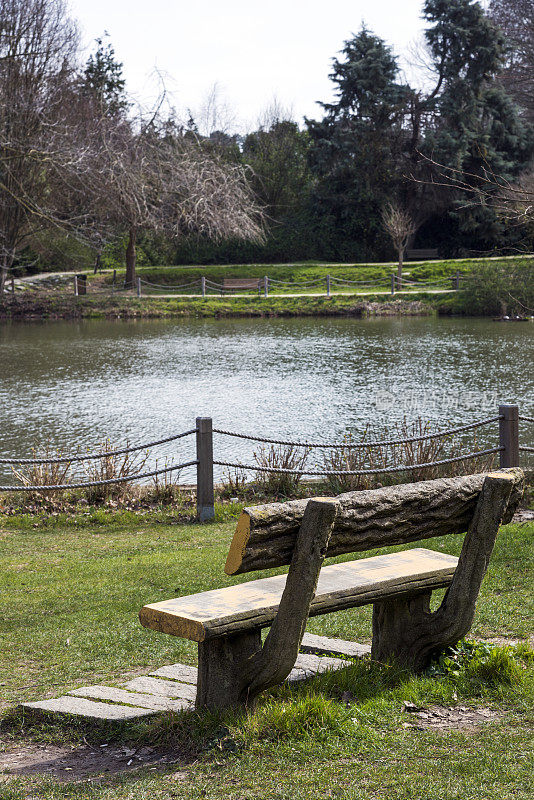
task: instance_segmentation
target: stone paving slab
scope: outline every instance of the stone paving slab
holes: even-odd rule
[[[138,707],[132,707],[102,702],[97,702],[72,696],[64,696],[54,699],[23,704],[23,708],[31,711],[78,716],[94,720],[127,721],[153,715],[162,711],[151,710]]]
[[[287,680],[291,682],[294,681],[304,680],[326,671],[339,669],[350,665],[350,661],[343,660],[336,658],[300,653],[297,658],[294,667]]]
[[[137,692],[132,692],[118,688],[102,686],[88,686],[71,691],[67,694],[79,697],[100,700],[125,704],[132,706],[162,711],[168,710],[175,711],[179,711],[192,706],[192,701],[184,699],[174,699],[166,697],[162,697],[152,694],[145,694]]]
[[[130,691],[152,694],[160,697],[177,698],[194,701],[196,697],[196,686],[189,684],[183,684],[176,681],[167,680],[146,676],[148,677],[138,677],[124,684],[124,688]]]
[[[366,645],[355,642],[331,638],[305,633],[302,642],[300,649],[302,653],[311,653],[319,655],[332,655],[343,656],[351,658],[358,658],[370,653],[371,649],[370,645]]]
[[[127,721],[163,713],[167,711],[180,711],[194,708],[196,692],[197,668],[187,665],[175,664],[162,667],[148,674],[129,681],[120,688],[94,685],[78,688],[59,698],[22,704],[22,708],[34,712],[61,715],[71,715],[93,720]],[[287,681],[304,680],[329,669],[339,669],[350,664],[346,657],[360,656],[370,651],[368,646],[346,641],[305,634],[302,650]],[[331,657],[333,653],[343,658]]]
[[[164,666],[153,672],[149,673],[149,676],[154,677],[160,677],[178,681],[185,683],[190,683],[196,685],[197,683],[198,669],[189,665],[175,664],[174,665]]]

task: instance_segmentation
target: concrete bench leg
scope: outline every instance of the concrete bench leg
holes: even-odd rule
[[[319,574],[325,555],[338,507],[336,501],[328,499],[311,499],[306,507],[295,546],[286,582],[277,613],[262,648],[260,633],[240,633],[199,643],[199,660],[197,698],[197,707],[220,708],[239,705],[250,707],[263,690],[280,683],[288,677],[296,661],[308,618],[310,605],[315,593]]]
[[[375,604],[373,616],[373,631],[372,658],[381,661],[395,660],[403,666],[420,671],[428,664],[434,652],[456,644],[470,629],[474,616],[476,603],[482,582],[488,566],[496,538],[515,480],[512,470],[505,472],[490,473],[486,476],[473,516],[463,543],[462,551],[452,581],[439,608],[431,614],[429,606],[430,593],[424,593]]]
[[[207,707],[211,709],[222,708],[239,705],[240,697],[243,686],[243,673],[246,661],[261,649],[261,632],[259,631],[219,637],[198,644],[198,677],[196,703],[197,708]]]
[[[430,616],[430,605],[431,591],[427,591],[409,596],[405,596],[373,604],[372,642],[371,659],[382,663],[395,662],[414,669],[420,668],[418,643],[425,620]]]

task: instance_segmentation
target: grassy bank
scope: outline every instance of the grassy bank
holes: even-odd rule
[[[406,279],[414,283],[392,297],[389,290],[391,273],[396,271],[396,264],[321,264],[317,263],[240,265],[191,267],[138,267],[138,274],[143,282],[141,299],[134,292],[110,294],[114,275],[109,271],[88,277],[88,295],[74,298],[70,277],[60,278],[45,291],[46,283],[34,282],[33,287],[21,285],[14,298],[7,293],[0,302],[0,319],[14,318],[33,319],[211,317],[297,316],[355,316],[440,313],[445,314],[498,315],[508,313],[525,313],[531,305],[533,259],[529,255],[505,258],[448,260],[406,263],[404,272]],[[212,289],[207,297],[186,297],[187,293],[200,292],[200,276],[220,285],[225,277],[262,279],[265,274],[273,280],[268,299],[252,290],[245,296],[219,296]],[[468,278],[460,292],[450,292],[449,279],[458,272]],[[350,285],[331,281],[332,297],[326,297],[326,275],[333,279],[352,281]],[[115,286],[122,286],[124,273],[118,271]]]
[[[142,266],[138,268],[138,275],[143,279],[157,284],[172,285],[190,282],[203,276],[216,283],[220,283],[225,277],[262,278],[266,275],[278,281],[288,281],[296,285],[305,284],[318,279],[326,279],[327,274],[334,278],[350,280],[388,280],[392,272],[397,272],[397,264],[393,262],[374,264],[365,263],[345,264],[310,262],[288,264],[239,264],[219,266],[213,265],[206,265],[198,267],[183,266]],[[410,280],[438,280],[451,277],[458,271],[465,276],[482,264],[488,264],[495,268],[520,266],[529,260],[530,256],[514,256],[486,259],[447,259],[427,261],[405,262],[404,273]],[[118,271],[117,280],[123,279],[124,273]],[[106,277],[107,282],[111,282],[112,277],[110,273]]]
[[[228,579],[221,569],[236,520],[203,525],[172,524],[172,516],[88,511],[72,517],[45,515],[0,517],[1,689],[4,716],[0,726],[0,754],[46,742],[65,747],[99,746],[163,747],[176,763],[75,782],[68,775],[0,776],[0,796],[4,800],[74,798],[116,800],[187,798],[263,799],[355,798],[439,799],[528,798],[533,787],[528,755],[534,709],[534,669],[527,651],[496,650],[493,654],[416,678],[382,665],[358,664],[337,675],[322,676],[306,687],[281,688],[265,696],[250,716],[195,714],[169,716],[165,720],[116,728],[34,723],[10,711],[19,700],[55,696],[76,686],[117,681],[122,677],[177,661],[196,663],[193,643],[147,631],[138,624],[137,612],[144,603],[246,580],[247,576]],[[525,639],[531,632],[532,539],[534,524],[507,525],[500,534],[482,590],[472,635],[481,638]],[[402,711],[404,700],[421,707],[483,709],[489,723],[438,729]],[[369,642],[370,608],[313,618],[309,631]],[[457,555],[462,543],[458,536],[427,541],[424,545]]]
[[[71,295],[38,293],[34,292],[14,299],[8,298],[0,306],[0,319],[70,319],[115,318],[129,319],[142,318],[179,318],[194,317],[201,318],[329,316],[345,316],[364,317],[372,315],[423,315],[432,313],[432,303],[434,296],[426,294],[411,295],[407,298],[387,300],[384,296],[374,295],[364,298],[359,296],[311,297],[209,297],[205,298],[149,297],[88,295],[78,298]]]

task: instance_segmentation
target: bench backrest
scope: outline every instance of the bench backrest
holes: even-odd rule
[[[328,546],[326,557],[406,543],[449,534],[461,534],[466,532],[471,521],[486,475],[479,474],[399,485],[373,490],[346,493],[337,497],[339,508]],[[282,503],[273,503],[244,509],[239,519],[226,561],[225,572],[230,575],[277,567],[290,564],[298,532],[308,500],[304,499]],[[518,472],[503,522],[510,522],[522,494],[521,473],[510,469],[511,474]]]
[[[223,287],[228,288],[258,288],[260,279],[256,278],[252,279],[241,279],[223,278]]]
[[[406,249],[406,258],[412,259],[438,258],[438,248],[427,248],[425,249]]]

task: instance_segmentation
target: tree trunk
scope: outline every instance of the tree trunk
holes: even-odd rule
[[[10,267],[13,263],[14,259],[14,254],[9,252],[5,252],[0,267],[0,297],[3,296],[7,280],[8,272]]]
[[[402,290],[402,277],[403,265],[404,249],[401,245],[398,249],[398,260],[397,283],[397,290]]]
[[[136,244],[137,232],[134,226],[129,231],[129,237],[126,252],[126,265],[125,288],[130,289],[135,286],[136,276]]]

